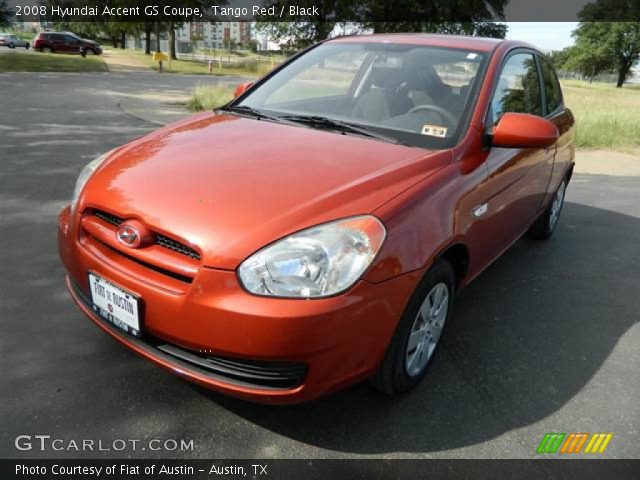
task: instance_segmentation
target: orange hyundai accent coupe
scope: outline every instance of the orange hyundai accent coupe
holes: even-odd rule
[[[556,227],[574,164],[574,117],[564,104],[559,82],[549,61],[531,45],[505,40],[415,34],[356,36],[329,40],[307,49],[253,84],[238,86],[235,99],[220,109],[183,120],[102,155],[81,170],[71,204],[59,216],[59,252],[68,271],[67,286],[75,302],[94,323],[130,349],[178,375],[207,388],[252,401],[282,403],[307,401],[365,379],[387,394],[407,391],[423,379],[452,311],[453,297],[525,232],[538,239],[548,238]]]

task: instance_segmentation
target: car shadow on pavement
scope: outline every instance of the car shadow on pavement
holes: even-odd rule
[[[567,201],[558,229],[548,242],[540,242],[523,238],[457,296],[452,319],[445,330],[442,344],[423,383],[415,390],[403,396],[388,398],[362,384],[307,404],[282,407],[257,405],[225,397],[194,386],[197,391],[239,416],[275,433],[321,448],[348,453],[434,452],[476,444],[544,419],[558,410],[582,390],[607,359],[618,341],[634,323],[640,310],[640,262],[636,250],[640,233],[640,219]],[[600,403],[587,410],[595,416],[605,406]],[[533,446],[526,444],[526,451],[532,452]]]

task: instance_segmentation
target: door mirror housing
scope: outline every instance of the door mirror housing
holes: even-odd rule
[[[557,127],[551,122],[543,118],[534,115],[519,113],[508,112],[503,114],[493,132],[492,143],[493,146],[509,148],[546,148],[552,146],[557,142],[559,135]]]
[[[243,94],[243,93],[253,85],[253,82],[246,82],[238,85],[236,87],[234,91],[234,97],[236,98]]]

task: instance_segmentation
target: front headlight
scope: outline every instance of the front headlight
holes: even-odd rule
[[[242,263],[238,271],[241,282],[248,291],[258,295],[282,297],[298,297],[302,298],[331,296],[346,290],[356,282],[370,265],[380,248],[386,235],[385,228],[377,218],[369,215],[345,219],[313,227],[291,235],[257,252]]]
[[[111,151],[100,156],[86,165],[82,170],[79,175],[76,182],[71,203],[71,211],[74,212],[77,200],[84,186],[93,173],[99,166],[109,155]]]

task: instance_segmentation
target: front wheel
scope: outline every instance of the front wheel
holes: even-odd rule
[[[556,192],[550,205],[545,211],[534,223],[529,229],[528,234],[532,238],[540,240],[544,240],[550,237],[553,233],[557,225],[564,202],[567,183],[567,178],[563,179]]]
[[[43,47],[39,50],[43,53],[53,53],[53,49],[50,47]]]
[[[14,43],[10,43],[9,46],[10,49],[14,49],[15,47]]]
[[[441,259],[436,262],[423,278],[408,304],[389,345],[381,365],[371,382],[373,387],[389,395],[405,392],[416,386],[425,375],[440,341],[444,326],[452,311],[455,280],[453,269],[447,261]]]

